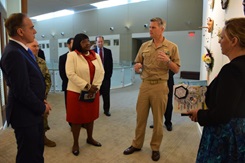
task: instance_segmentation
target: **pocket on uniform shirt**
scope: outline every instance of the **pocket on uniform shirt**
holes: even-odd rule
[[[142,55],[144,59],[143,58],[144,65],[152,64],[151,63],[151,59],[152,61],[151,55],[149,50],[145,51],[144,52],[143,50]]]

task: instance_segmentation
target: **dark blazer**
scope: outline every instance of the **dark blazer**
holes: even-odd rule
[[[217,77],[214,79],[208,87],[206,94],[206,98],[205,100],[208,110],[198,110],[198,121],[201,126],[215,125],[229,122],[233,118],[245,118],[245,79],[245,56],[241,56],[234,59],[229,63],[223,66]]]
[[[64,54],[59,57],[59,73],[62,80],[62,91],[66,91],[68,82],[68,77],[67,79],[65,68],[67,58],[67,54],[70,52],[68,52]]]
[[[104,54],[104,61],[103,63],[105,72],[104,79],[110,79],[112,75],[113,71],[113,63],[112,54],[111,50],[104,47],[103,46]],[[97,50],[97,48],[93,49],[96,53],[98,53]]]
[[[43,50],[41,49],[39,49],[38,53],[38,57],[39,57],[45,60],[45,55]]]
[[[18,127],[25,127],[33,125],[40,124],[43,120],[42,114],[45,112],[46,107],[44,103],[45,93],[45,83],[44,78],[36,62],[26,50],[22,46],[15,42],[10,40],[8,45],[5,48],[0,63],[1,68],[8,87],[9,87],[8,98],[6,109],[7,122],[12,125],[13,128]]]

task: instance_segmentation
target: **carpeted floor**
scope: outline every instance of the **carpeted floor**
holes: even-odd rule
[[[151,157],[150,138],[151,140],[152,131],[149,127],[152,122],[152,115],[149,116],[144,145],[141,151],[127,156],[123,154],[123,151],[130,146],[134,135],[136,116],[135,106],[137,98],[140,81],[139,77],[137,76],[134,85],[124,88],[111,90],[111,117],[107,117],[103,114],[103,110],[100,110],[100,115],[99,119],[95,121],[94,132],[94,139],[98,141],[102,144],[102,147],[95,147],[86,143],[86,133],[85,129],[81,129],[80,138],[80,156],[75,156],[71,153],[71,149],[73,141],[71,132],[69,126],[65,120],[64,98],[63,93],[50,93],[48,99],[52,106],[52,110],[49,117],[49,124],[51,128],[47,133],[47,137],[56,142],[57,146],[53,148],[45,147],[44,158],[45,156],[45,163],[128,163],[147,163],[152,162]],[[196,156],[200,139],[196,124],[190,121],[188,117],[181,117],[178,113],[173,113],[173,131],[169,132],[164,128],[164,135],[160,151],[161,157],[158,162],[165,163],[194,163]],[[16,154],[16,144],[14,134],[12,128],[8,128],[0,131],[0,163],[14,163]]]

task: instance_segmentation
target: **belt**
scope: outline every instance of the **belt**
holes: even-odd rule
[[[143,79],[143,82],[148,83],[153,85],[154,84],[163,83],[168,81],[165,80],[160,80],[162,79],[154,80],[149,80]]]

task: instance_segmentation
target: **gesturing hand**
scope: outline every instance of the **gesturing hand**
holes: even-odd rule
[[[142,65],[141,63],[137,63],[134,65],[134,69],[136,73],[141,73]]]
[[[163,51],[159,51],[158,53],[158,57],[157,58],[159,61],[168,62],[170,59],[168,55]]]

